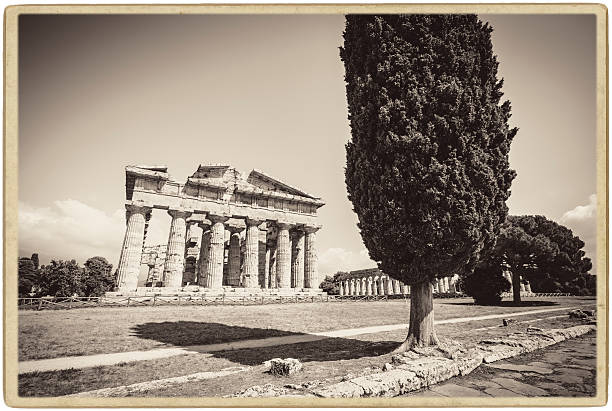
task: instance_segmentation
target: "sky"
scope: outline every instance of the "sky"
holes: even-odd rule
[[[202,163],[230,164],[246,174],[254,168],[323,198],[326,204],[318,212],[322,227],[317,236],[320,274],[374,267],[363,244],[344,184],[345,146],[350,137],[343,68],[339,55],[345,21],[343,15],[26,15],[19,18],[19,256],[38,253],[43,264],[52,259],[75,259],[80,262],[98,254],[105,257],[116,267],[125,229],[125,166],[133,164],[165,164],[174,180],[184,181]],[[585,15],[480,15],[494,27],[493,45],[500,62],[499,75],[504,78],[504,94],[513,103],[511,125],[521,128],[511,147],[510,164],[517,172],[508,206],[511,214],[542,214],[569,227],[586,242],[587,256],[595,257],[596,206],[595,125],[595,16]],[[155,210],[147,237],[147,245],[166,244],[171,218],[165,211]]]

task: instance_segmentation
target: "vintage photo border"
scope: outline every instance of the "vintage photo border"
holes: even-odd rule
[[[38,5],[10,6],[5,9],[4,21],[4,240],[4,399],[7,405],[14,407],[272,407],[389,407],[542,406],[547,407],[604,405],[607,399],[608,361],[608,225],[608,80],[607,7],[596,4],[426,4],[380,5],[366,4],[336,5],[306,5],[286,4],[282,5],[83,5],[43,6]],[[177,398],[77,398],[48,397],[28,398],[18,396],[18,332],[17,287],[18,231],[18,19],[20,14],[333,14],[364,13],[457,13],[500,14],[596,14],[596,33],[597,165],[597,254],[594,263],[597,268],[597,393],[595,397],[483,398],[432,398],[414,397],[343,399],[299,398],[219,398],[215,397]]]

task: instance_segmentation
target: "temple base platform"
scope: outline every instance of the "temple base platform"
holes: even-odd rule
[[[131,291],[122,291],[106,292],[104,297],[142,297],[165,296],[206,297],[258,297],[293,296],[308,297],[325,296],[328,294],[319,288],[273,288],[269,289],[236,287],[226,286],[214,289],[197,286],[185,286],[180,288],[162,287],[139,287],[135,290]]]

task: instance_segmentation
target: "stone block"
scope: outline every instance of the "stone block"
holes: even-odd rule
[[[303,364],[299,360],[291,358],[282,359],[280,358],[275,358],[270,361],[270,373],[274,375],[281,376],[287,376],[299,371],[303,368]]]

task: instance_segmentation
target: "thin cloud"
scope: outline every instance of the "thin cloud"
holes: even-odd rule
[[[593,265],[591,273],[595,274],[596,270],[595,263],[596,251],[597,225],[596,213],[597,209],[597,201],[596,194],[589,195],[589,203],[586,205],[578,205],[573,209],[565,212],[561,218],[561,223],[571,229],[575,235],[579,236],[585,243],[584,249],[587,257],[591,258]]]
[[[375,262],[370,259],[368,252],[365,248],[357,252],[347,250],[343,248],[329,248],[320,254],[318,268],[321,276],[332,275],[339,271],[349,271],[367,268],[373,268],[377,266]]]

